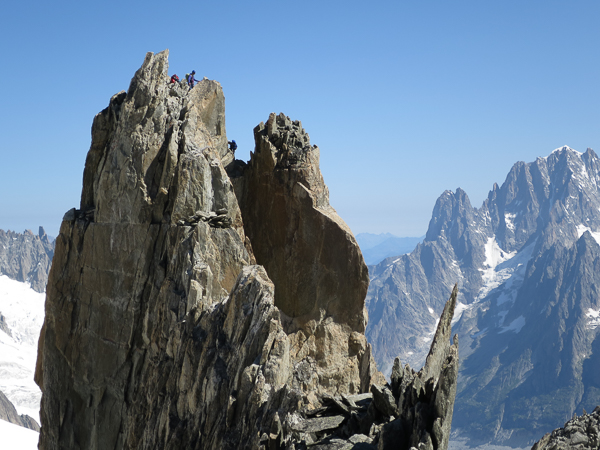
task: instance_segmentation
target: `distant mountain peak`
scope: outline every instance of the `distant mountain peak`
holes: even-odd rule
[[[471,207],[463,190],[444,191],[436,201],[426,238],[412,253],[378,265],[373,272],[367,300],[370,320],[366,335],[374,346],[378,366],[384,371],[391,366],[389,355],[397,354],[412,366],[422,364],[425,350],[435,325],[429,306],[437,315],[451,286],[458,281],[460,288],[456,324],[461,342],[461,379],[453,424],[462,434],[486,442],[524,446],[565,421],[577,409],[592,409],[599,403],[600,337],[598,330],[600,303],[597,292],[600,281],[600,160],[591,148],[582,153],[566,145],[533,162],[515,162],[502,185],[495,184],[480,208]]]
[[[35,235],[31,230],[26,230],[22,233],[0,230],[0,275],[5,275],[14,280],[27,283],[37,292],[44,292],[46,287],[50,267],[54,252],[54,242],[50,242],[42,227],[40,227],[39,235]]]
[[[562,146],[557,148],[552,151],[551,154],[563,152],[573,152],[581,155],[581,152],[579,152],[576,150],[566,145],[564,145]]]

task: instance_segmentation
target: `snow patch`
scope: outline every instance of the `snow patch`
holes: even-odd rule
[[[516,214],[514,213],[505,213],[505,221],[506,227],[510,230],[514,232],[515,230],[514,220],[516,216]]]
[[[587,326],[588,329],[594,329],[600,326],[600,310],[594,310],[590,307],[586,313],[586,315],[589,319]]]
[[[479,269],[482,273],[483,285],[477,298],[479,300],[485,297],[491,291],[496,288],[511,276],[513,270],[506,270],[500,267],[503,263],[513,258],[518,252],[506,252],[500,248],[494,237],[490,237],[484,247],[485,256],[486,258],[483,265],[484,269]]]
[[[431,312],[429,313],[433,315],[434,314],[434,310],[430,307],[428,307],[428,311]]]
[[[498,332],[499,334],[504,333],[510,331],[517,333],[519,333],[525,324],[526,322],[524,317],[523,316],[519,316],[519,317],[512,321],[508,326],[504,327]]]
[[[468,305],[460,302],[461,301],[457,301],[455,308],[453,319],[451,323],[452,327],[462,316],[463,312],[469,309],[471,309],[472,305]]]
[[[577,226],[578,239],[579,238],[586,232],[584,231],[589,231],[592,236],[600,246],[600,232],[595,232],[591,230],[591,228],[581,224]]]
[[[439,317],[436,321],[434,326],[431,332],[427,333],[428,334],[422,337],[422,341],[429,344],[430,343],[432,342],[434,336],[438,326],[439,322]]]
[[[478,269],[482,272],[483,284],[476,299],[477,302],[489,295],[494,289],[501,288],[497,301],[498,305],[508,302],[514,302],[525,275],[527,264],[532,256],[535,245],[535,241],[517,252],[504,252],[498,245],[494,238],[489,238],[485,248],[486,261],[484,263],[484,269]]]

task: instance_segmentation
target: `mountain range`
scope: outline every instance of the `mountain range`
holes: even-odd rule
[[[389,374],[394,354],[413,367],[422,364],[440,310],[453,284],[459,282],[460,291],[454,327],[459,336],[461,365],[453,426],[455,436],[466,437],[471,445],[491,443],[519,446],[530,445],[543,434],[563,424],[577,412],[593,410],[600,402],[600,245],[600,160],[592,149],[582,153],[565,146],[531,163],[517,162],[501,186],[495,184],[480,208],[473,208],[464,190],[446,191],[437,199],[425,239],[409,254],[384,260],[373,269],[367,301],[370,320],[366,334],[372,344],[379,369]]]
[[[358,236],[370,261],[383,260],[367,268],[351,231],[329,204],[328,191],[319,169],[319,153],[298,121],[274,112],[254,129],[256,147],[249,162],[235,160],[225,133],[224,95],[218,83],[204,78],[193,90],[184,84],[168,84],[168,53],[148,54],[126,92],[118,93],[94,120],[80,206],[67,212],[61,225],[53,271],[48,275],[55,245],[40,227],[39,234],[0,232],[0,381],[0,413],[25,426],[27,407],[36,420],[40,391],[28,389],[37,352],[36,381],[43,391],[40,448],[287,448],[309,444],[316,448],[395,448],[446,449],[454,410],[453,436],[471,446],[506,445],[525,447],[580,412],[591,411],[600,403],[600,160],[591,148],[583,154],[565,146],[536,161],[515,163],[501,187],[495,184],[480,208],[473,208],[464,190],[446,191],[437,199],[426,236],[401,242],[392,236]],[[573,439],[572,425],[543,439]],[[578,433],[597,417],[597,410],[576,422]],[[46,316],[38,345],[47,279]],[[450,325],[459,332],[450,345]],[[387,384],[373,362],[392,380]]]
[[[0,230],[0,273],[12,279],[29,284],[37,292],[45,292],[49,272],[54,252],[54,240],[50,239],[41,225],[37,235],[30,230],[26,230],[22,233]]]
[[[424,237],[398,237],[388,233],[375,234],[371,233],[360,233],[356,235],[356,239],[360,247],[364,258],[367,265],[373,265],[377,264],[387,257],[395,256],[408,253],[412,251],[418,243],[422,241]]]

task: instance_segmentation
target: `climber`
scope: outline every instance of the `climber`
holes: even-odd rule
[[[179,82],[179,77],[175,74],[173,74],[170,80],[170,83],[173,84],[176,82]]]
[[[231,150],[234,154],[237,148],[237,145],[235,140],[231,140],[233,141],[228,141],[230,151]]]
[[[195,70],[193,70],[189,75],[188,77],[186,74],[186,81],[187,81],[190,88],[192,88],[194,87],[194,83],[199,81],[194,78],[195,72]]]

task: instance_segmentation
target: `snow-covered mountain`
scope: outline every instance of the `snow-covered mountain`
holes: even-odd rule
[[[367,300],[370,320],[367,332],[381,370],[389,372],[394,355],[400,354],[402,361],[418,367],[423,362],[439,313],[455,282],[459,282],[460,293],[454,328],[459,333],[461,368],[453,427],[473,444],[490,442],[525,445],[557,427],[583,408],[591,412],[600,402],[600,246],[600,160],[591,148],[582,154],[565,146],[532,163],[515,163],[501,188],[495,184],[481,208],[473,208],[464,190],[445,191],[436,203],[425,240],[411,254],[383,261],[374,269]]]
[[[39,433],[32,429],[39,430],[39,414],[41,395],[40,390],[33,380],[36,361],[38,340],[44,317],[45,289],[54,249],[54,245],[41,226],[37,235],[28,230],[22,233],[0,231],[0,396],[2,403],[0,410],[0,423],[1,449],[36,449]]]
[[[12,279],[27,283],[38,292],[45,292],[49,272],[54,250],[54,241],[49,238],[42,227],[40,227],[37,235],[26,229],[23,233],[0,230],[0,274],[5,275]]]

